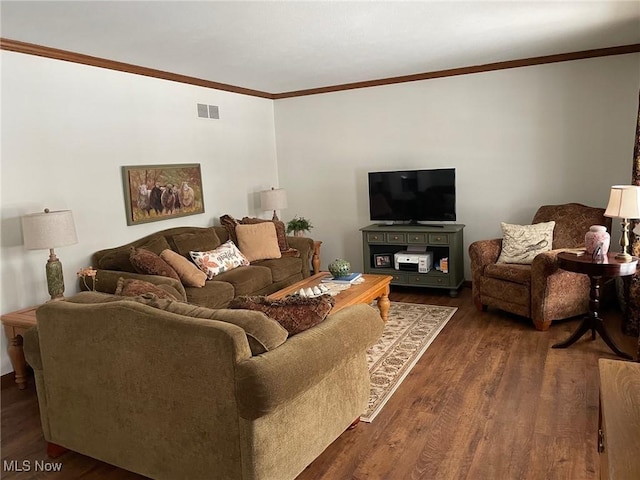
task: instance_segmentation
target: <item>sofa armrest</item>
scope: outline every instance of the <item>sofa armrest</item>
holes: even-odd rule
[[[166,285],[174,288],[181,296],[180,300],[187,301],[186,293],[183,284],[175,279],[158,275],[151,275],[112,270],[105,270],[99,269],[97,270],[95,287],[96,291],[106,293],[114,294],[116,290],[118,281],[120,277],[127,279],[136,279],[146,281],[156,285]],[[81,278],[79,278],[79,287],[81,291],[89,290]]]
[[[271,351],[239,363],[236,376],[236,388],[239,413],[241,417],[251,420],[261,417],[300,395],[331,371],[358,355],[365,355],[366,349],[372,345],[380,338],[384,325],[378,311],[367,305],[361,304],[346,308],[327,317],[325,321],[314,327],[290,338],[282,345]]]
[[[305,278],[311,275],[311,262],[314,252],[314,242],[311,238],[305,237],[287,236],[287,241],[290,247],[297,249],[303,262],[303,269],[302,273]]]

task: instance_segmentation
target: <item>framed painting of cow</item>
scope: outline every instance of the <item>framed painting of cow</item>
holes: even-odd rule
[[[128,225],[133,225],[184,216],[204,213],[204,202],[200,164],[168,164],[162,165],[123,166],[122,170],[125,196],[125,207]]]

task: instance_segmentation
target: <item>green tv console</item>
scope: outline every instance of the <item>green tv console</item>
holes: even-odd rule
[[[389,275],[393,276],[392,285],[398,285],[448,289],[450,296],[455,297],[464,280],[463,225],[459,224],[403,225],[377,225],[373,224],[361,229],[363,241],[363,257],[364,273]],[[394,254],[413,249],[431,253],[431,269],[425,273],[418,272],[418,265],[402,265],[396,270],[394,263]],[[437,269],[442,263],[443,271]]]

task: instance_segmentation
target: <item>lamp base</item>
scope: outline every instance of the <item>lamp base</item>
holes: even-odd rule
[[[62,266],[61,262],[53,254],[53,258],[50,257],[46,265],[46,274],[48,290],[52,300],[59,300],[64,298],[64,282]]]
[[[625,262],[629,262],[632,260],[632,256],[629,254],[625,252],[621,252],[621,253],[616,254],[615,258],[618,260],[624,261]]]

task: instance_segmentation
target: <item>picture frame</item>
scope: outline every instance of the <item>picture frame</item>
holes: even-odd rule
[[[122,166],[122,172],[127,226],[204,213],[204,203],[201,170],[200,164],[167,164],[163,165],[150,165]]]
[[[391,268],[392,266],[392,255],[390,254],[375,254],[373,255],[374,261],[374,268]]]

